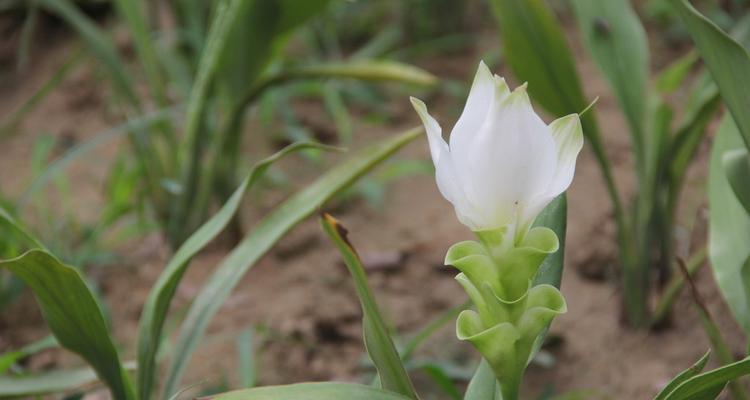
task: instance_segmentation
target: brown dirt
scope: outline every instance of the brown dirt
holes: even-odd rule
[[[258,341],[260,383],[265,385],[311,380],[364,381],[367,369],[363,369],[359,303],[336,250],[328,243],[314,218],[301,224],[247,274],[210,326],[208,336],[192,359],[185,383],[207,380],[204,386],[216,386],[225,380],[236,383],[235,335],[247,326],[263,326]],[[649,399],[668,379],[697,360],[709,346],[688,297],[684,293],[675,307],[674,325],[664,332],[636,332],[621,327],[618,294],[611,284],[583,279],[576,271],[586,262],[611,262],[615,248],[609,203],[591,152],[585,148],[569,196],[568,246],[562,290],[568,302],[569,312],[555,320],[550,333],[562,340],[551,350],[556,364],[551,367],[532,366],[527,375],[527,394],[538,393],[550,386],[559,392],[583,389],[589,398]],[[466,297],[453,278],[454,272],[441,264],[447,247],[471,236],[469,231],[458,223],[449,204],[441,198],[431,177],[411,177],[389,186],[385,209],[381,213],[360,202],[336,215],[350,231],[350,239],[362,254],[381,255],[397,250],[406,257],[395,269],[370,271],[369,279],[382,309],[399,332],[412,333],[449,308],[463,302]],[[84,66],[23,122],[20,134],[5,143],[0,163],[0,182],[4,192],[17,196],[27,178],[28,160],[34,138],[47,131],[58,137],[71,134],[82,141],[113,123],[106,110],[106,91],[92,82],[93,70]],[[96,271],[108,302],[117,338],[126,346],[126,358],[133,357],[132,346],[140,309],[148,291],[166,261],[167,253],[161,240],[153,234],[121,250],[128,260],[120,267]],[[609,153],[615,165],[616,178],[627,194],[635,190],[626,128],[605,83],[580,48],[576,47],[578,66],[590,96],[600,95],[597,111]],[[72,167],[76,191],[75,206],[83,219],[95,217],[102,181],[116,145]],[[45,329],[30,296],[25,296],[0,317],[0,349],[9,349],[45,335]],[[0,102],[0,115],[5,115],[20,104],[70,51],[70,42],[48,46],[33,68],[12,84],[5,84]],[[471,368],[477,356],[472,348],[455,340],[452,323],[431,339],[419,356]],[[702,269],[697,278],[698,286],[735,351],[741,352],[743,335],[728,313],[708,269]],[[173,315],[180,315],[225,253],[219,249],[198,257],[179,290]],[[438,76],[469,80],[481,51],[496,45],[494,34],[487,34],[476,52],[422,63]],[[418,123],[404,96],[393,99],[394,123],[381,127],[357,121],[358,142],[371,141]],[[709,143],[703,144],[689,175],[683,220],[691,221],[703,199]],[[444,126],[450,126],[458,112],[454,100],[435,98],[428,102]],[[30,360],[35,369],[77,362],[52,350]],[[426,141],[420,139],[401,152],[401,157],[428,158]],[[281,194],[270,194],[248,214],[251,222],[268,211]],[[81,90],[94,100],[82,103],[74,99]],[[288,171],[301,164],[284,163]],[[424,398],[441,398],[437,393]]]

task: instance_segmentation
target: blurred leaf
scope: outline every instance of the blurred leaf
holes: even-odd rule
[[[448,323],[454,321],[462,311],[470,307],[471,302],[468,300],[463,303],[449,309],[444,312],[428,324],[420,329],[417,333],[413,335],[409,341],[404,345],[401,354],[402,359],[407,361],[410,360],[415,351],[429,338],[437,331]]]
[[[702,15],[685,0],[671,0],[672,4],[677,8],[692,37],[701,56],[705,62],[717,85],[722,96],[733,116],[747,147],[750,148],[750,113],[747,112],[747,108],[750,104],[750,58],[745,48],[730,37],[712,22]]]
[[[399,62],[382,60],[372,60],[358,59],[354,61],[342,62],[327,62],[293,67],[282,71],[279,75],[291,78],[303,78],[307,79],[320,78],[349,78],[370,81],[393,81],[418,85],[432,85],[437,83],[437,78],[428,72],[420,68]]]
[[[74,390],[94,383],[98,381],[96,373],[91,368],[83,368],[72,370],[57,370],[49,372],[32,375],[20,376],[0,376],[0,398],[11,398],[24,397],[28,398],[50,394],[57,394]]]
[[[565,40],[565,34],[543,0],[491,0],[495,16],[498,22],[506,60],[518,79],[523,82],[530,82],[528,89],[533,98],[553,115],[558,116],[579,112],[587,106],[575,66],[573,57]]]
[[[409,398],[395,393],[363,385],[343,383],[302,383],[282,386],[270,386],[229,392],[208,397],[212,400],[277,400],[281,399],[288,400],[404,400]]]
[[[62,155],[48,164],[45,169],[37,175],[20,198],[21,209],[30,204],[33,198],[35,198],[41,188],[54,177],[61,172],[74,161],[86,156],[94,149],[117,138],[131,134],[135,131],[141,130],[151,126],[172,116],[175,112],[174,108],[159,110],[137,117],[131,119],[121,124],[107,129],[92,136],[92,138],[84,142],[77,144],[69,149]]]
[[[63,347],[81,356],[96,370],[97,374],[109,387],[115,400],[129,400],[135,398],[132,386],[123,367],[100,308],[94,296],[77,270],[63,264],[47,252],[40,250],[32,250],[17,258],[8,260],[0,260],[0,268],[8,269],[21,279],[33,292],[42,311],[44,318],[52,332]]]
[[[610,83],[631,128],[632,138],[636,154],[644,154],[644,125],[646,109],[646,86],[648,78],[649,58],[647,39],[644,29],[628,0],[572,0],[579,27],[582,33],[586,47],[601,71]],[[531,80],[533,86],[537,83]]]
[[[136,52],[145,72],[145,76],[153,95],[160,106],[166,106],[166,86],[168,82],[163,75],[158,61],[157,52],[153,46],[153,42],[144,11],[140,8],[147,3],[139,0],[113,0],[122,19],[127,24],[128,32],[132,37]]]
[[[68,0],[36,0],[38,5],[67,22],[78,33],[89,48],[90,52],[101,61],[112,80],[115,89],[130,105],[139,106],[139,100],[134,90],[135,86],[125,68],[126,64],[119,56],[113,42],[76,6]]]
[[[686,380],[680,384],[671,392],[662,398],[665,400],[708,400],[715,399],[720,393],[726,383],[737,378],[750,374],[750,357],[737,362],[706,372],[696,375]]]
[[[155,360],[164,324],[170,304],[178,285],[189,265],[189,261],[224,229],[237,212],[246,193],[258,180],[273,163],[285,156],[300,150],[316,148],[321,149],[331,149],[326,146],[313,143],[295,143],[287,147],[256,164],[250,171],[245,179],[219,211],[190,236],[175,253],[154,285],[144,305],[139,324],[138,347],[138,384],[140,398],[149,398],[154,382],[156,370]]]
[[[237,339],[237,353],[239,361],[239,365],[238,372],[240,380],[240,386],[243,388],[253,388],[256,384],[256,371],[257,371],[255,350],[254,343],[255,330],[253,327],[249,327],[241,332]]]
[[[385,324],[382,318],[374,296],[368,284],[364,268],[356,251],[348,240],[346,229],[334,218],[327,214],[322,214],[321,222],[323,229],[338,249],[342,256],[355,284],[355,288],[363,310],[363,326],[365,347],[378,372],[383,389],[395,392],[414,399],[418,398],[410,379],[403,365]]]
[[[307,0],[303,2],[292,0],[265,1],[261,0],[247,0],[239,2],[233,11],[236,15],[220,55],[218,82],[234,102],[239,101],[245,91],[255,83],[275,54],[285,42],[288,35],[295,28],[325,9],[330,0]]]
[[[430,363],[421,363],[418,367],[433,380],[448,397],[455,400],[460,400],[462,396],[452,379],[443,366],[438,363],[428,362]]]
[[[708,194],[710,214],[709,227],[709,254],[716,281],[734,316],[746,333],[750,333],[750,294],[745,277],[748,271],[745,265],[750,254],[750,218],[747,212],[735,195],[724,169],[723,158],[727,152],[745,149],[737,127],[730,116],[726,114],[719,127],[713,145],[709,168]],[[747,182],[748,176],[744,176],[744,181]]]
[[[224,302],[238,282],[255,263],[263,255],[291,228],[315,211],[315,209],[415,138],[422,132],[422,128],[415,128],[396,136],[370,146],[355,153],[327,172],[316,181],[286,200],[259,222],[255,228],[245,238],[220,264],[196,297],[182,326],[175,348],[175,356],[169,369],[165,393],[168,395],[174,392],[193,352],[197,346],[210,320]]]
[[[693,158],[700,142],[706,133],[708,124],[712,121],[721,104],[721,98],[713,91],[707,91],[704,95],[702,101],[697,101],[696,108],[690,115],[686,115],[687,119],[683,123],[674,135],[670,144],[670,163],[669,167],[672,181],[670,184],[679,185],[686,170]]]
[[[36,91],[17,108],[4,117],[0,123],[0,139],[6,138],[12,135],[19,124],[27,114],[33,110],[43,99],[63,82],[74,68],[81,62],[83,53],[79,48],[72,52],[71,56],[62,63]]]
[[[747,184],[750,183],[750,156],[747,149],[736,149],[725,152],[722,157],[722,163],[725,171],[726,177],[737,199],[750,216],[750,185]]]
[[[468,386],[464,396],[464,400],[502,400],[495,375],[488,363],[482,358],[478,367]]]
[[[708,351],[693,365],[689,368],[683,371],[670,381],[654,399],[655,400],[665,400],[670,393],[678,386],[687,380],[702,372],[710,356],[710,351]]]
[[[322,91],[324,106],[333,119],[335,125],[339,143],[347,146],[351,144],[353,133],[353,127],[351,117],[346,106],[345,101],[338,86],[332,83],[323,84]]]
[[[4,374],[11,366],[26,357],[47,349],[59,346],[57,340],[52,336],[46,336],[46,337],[31,343],[18,350],[9,351],[2,354],[0,354],[0,375]],[[1,384],[0,387],[4,387]]]
[[[670,93],[678,89],[683,83],[688,76],[691,70],[696,63],[699,57],[695,51],[691,51],[674,61],[658,74],[656,81],[656,87],[661,93],[665,94]]]

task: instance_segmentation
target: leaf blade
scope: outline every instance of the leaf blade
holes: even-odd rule
[[[120,400],[134,399],[133,388],[124,369],[100,308],[92,293],[77,270],[63,264],[46,251],[35,249],[13,259],[0,261],[0,268],[8,269],[22,280],[33,292],[41,309],[45,320],[61,346],[81,356],[93,367],[100,379],[108,385],[114,398]]]
[[[302,383],[282,386],[269,386],[230,392],[208,397],[213,400],[275,400],[279,399],[294,400],[404,400],[409,398],[398,394],[364,385],[341,383]]]
[[[378,372],[383,389],[402,394],[413,399],[417,399],[416,392],[390,336],[379,310],[377,303],[368,283],[364,269],[358,255],[347,238],[345,229],[331,215],[323,214],[320,219],[323,229],[339,251],[352,277],[363,312],[363,330],[366,349]]]
[[[221,263],[196,298],[181,328],[176,347],[177,358],[173,360],[169,370],[165,392],[167,396],[174,392],[190,357],[203,334],[210,320],[241,278],[254,264],[267,251],[292,227],[315,211],[317,207],[399,149],[417,137],[422,132],[422,128],[414,128],[394,137],[361,150],[328,172],[311,185],[291,197],[263,219],[257,226]]]

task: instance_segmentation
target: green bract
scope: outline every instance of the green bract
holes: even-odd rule
[[[544,284],[531,287],[533,280],[545,258],[559,249],[559,242],[555,233],[547,227],[534,227],[516,244],[507,226],[496,230],[475,232],[480,241],[464,241],[451,246],[444,262],[455,267],[461,271],[456,277],[476,306],[476,311],[466,310],[459,315],[457,322],[457,335],[460,340],[471,342],[488,362],[500,384],[504,399],[516,399],[521,378],[531,357],[535,341],[556,315],[565,313],[567,309],[565,301],[558,289],[551,285]]]

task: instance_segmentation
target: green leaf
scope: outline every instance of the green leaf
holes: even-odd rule
[[[646,85],[648,78],[649,58],[647,40],[644,29],[628,0],[572,0],[579,27],[588,51],[612,87],[631,129],[633,143],[637,153],[642,155],[644,150],[644,125],[646,109]]]
[[[91,151],[113,140],[132,134],[136,131],[144,130],[162,122],[166,121],[175,114],[176,108],[168,108],[154,111],[128,120],[120,124],[97,133],[87,140],[77,144],[69,149],[63,154],[48,164],[44,170],[36,176],[22,195],[19,202],[22,210],[27,206],[32,203],[32,200],[49,181],[75,161],[80,159],[89,155]]]
[[[89,385],[98,381],[96,373],[90,368],[83,368],[72,370],[59,370],[32,375],[15,377],[16,376],[0,376],[0,398],[32,397],[50,394],[57,394],[74,390]]]
[[[665,94],[672,93],[680,87],[688,76],[699,57],[695,51],[691,51],[670,64],[663,70],[659,73],[656,79],[656,87],[661,93]]]
[[[255,352],[254,341],[255,329],[251,327],[245,329],[238,335],[236,343],[237,355],[239,362],[238,371],[237,371],[240,381],[240,386],[243,388],[253,388],[256,384],[257,358]]]
[[[182,192],[175,205],[168,225],[168,234],[173,244],[179,244],[180,235],[189,213],[198,188],[198,182],[203,159],[204,144],[201,138],[204,125],[205,110],[212,84],[221,66],[221,55],[229,40],[234,25],[239,23],[239,9],[243,2],[239,0],[229,0],[224,2],[219,2],[213,18],[206,42],[201,54],[195,80],[191,89],[187,104],[184,146],[180,147],[178,161],[184,164],[181,180]]]
[[[174,392],[192,354],[204,333],[207,325],[242,277],[287,231],[316,210],[319,206],[408,143],[413,140],[423,132],[421,128],[414,128],[397,136],[375,144],[357,152],[327,172],[311,185],[292,196],[264,218],[259,223],[233,251],[219,265],[194,301],[181,328],[174,352],[176,356],[169,369],[165,393],[168,395]]]
[[[307,0],[303,2],[296,0],[279,0],[275,1],[247,0],[241,2],[236,10],[238,23],[233,25],[221,54],[220,64],[219,83],[233,101],[239,100],[244,92],[254,84],[289,36],[290,32],[325,9],[330,0]]]
[[[0,355],[0,375],[4,374],[15,363],[24,358],[46,349],[58,347],[59,345],[54,337],[50,335],[29,344],[20,349],[6,352]]]
[[[685,381],[679,385],[668,395],[663,399],[668,400],[691,400],[714,399],[721,391],[726,383],[750,373],[750,357],[742,360],[695,376]]]
[[[489,364],[485,359],[482,359],[477,369],[468,386],[464,396],[464,400],[485,400],[500,399],[499,386],[496,377]]]
[[[118,400],[135,399],[132,386],[123,367],[100,308],[92,293],[77,270],[65,265],[44,250],[31,250],[21,256],[13,259],[0,261],[0,268],[8,269],[22,280],[33,292],[41,309],[45,320],[61,346],[81,356],[93,367],[100,379],[108,385],[114,398]]]
[[[300,142],[289,146],[256,164],[250,171],[245,179],[219,211],[190,236],[175,253],[154,285],[144,305],[140,320],[138,340],[138,385],[140,398],[148,399],[153,388],[156,368],[155,361],[164,324],[170,304],[179,283],[189,265],[189,261],[224,229],[237,212],[246,193],[273,163],[287,155],[305,149],[330,149],[330,147],[318,144]]]
[[[383,60],[360,60],[345,62],[330,62],[294,67],[280,73],[280,75],[295,78],[311,79],[316,78],[349,78],[368,81],[393,81],[418,85],[433,85],[437,83],[437,78],[423,69],[399,62]]]
[[[567,198],[565,192],[551,202],[537,217],[533,225],[535,227],[548,227],[556,234],[559,241],[559,247],[558,251],[547,256],[545,260],[540,267],[534,280],[534,286],[542,284],[550,284],[560,289],[564,262],[567,219]]]
[[[750,148],[750,113],[746,112],[750,102],[750,58],[746,49],[725,33],[717,26],[701,14],[686,0],[670,0],[676,8],[695,42],[697,48],[713,77],[725,102],[735,120],[746,146]]]
[[[709,254],[716,281],[734,316],[746,333],[750,333],[750,293],[744,278],[743,269],[750,253],[750,218],[747,212],[735,195],[724,169],[723,158],[728,151],[745,149],[737,127],[730,116],[726,114],[719,127],[713,145],[709,168],[708,194],[710,214],[709,227]],[[749,178],[745,176],[745,183]]]
[[[152,93],[160,106],[164,106],[167,98],[166,89],[168,82],[164,77],[158,59],[158,54],[154,46],[145,16],[145,12],[141,8],[146,2],[138,0],[115,0],[114,2],[121,18],[127,24],[128,32],[132,37],[136,52],[145,72],[145,76],[147,80]]]
[[[726,177],[737,199],[749,215],[750,213],[750,184],[750,156],[748,149],[740,149],[730,150],[724,153],[722,157],[722,163],[725,171]]]
[[[557,117],[581,111],[587,106],[572,56],[563,31],[556,21],[554,16],[542,0],[491,0],[495,16],[498,22],[506,60],[520,81],[531,82],[528,89],[531,96],[548,111]]]
[[[343,383],[302,383],[282,386],[270,386],[229,392],[209,397],[208,399],[217,400],[334,400],[405,400],[409,398],[395,393],[363,385]]]
[[[418,364],[418,368],[430,377],[450,399],[459,400],[462,398],[461,394],[444,366],[436,362],[426,362]]]
[[[139,105],[139,100],[134,90],[135,86],[124,67],[126,63],[120,58],[112,41],[87,17],[73,4],[68,0],[37,0],[37,4],[41,7],[64,20],[79,34],[88,47],[91,53],[105,66],[117,92],[132,105]]]
[[[321,222],[323,229],[338,249],[342,256],[353,279],[356,291],[363,310],[363,324],[364,338],[366,349],[378,372],[383,389],[395,392],[414,399],[418,398],[410,379],[403,365],[378,308],[375,298],[367,282],[366,274],[356,251],[348,240],[346,229],[339,224],[337,220],[328,214],[324,214],[321,218]]]
[[[702,372],[710,356],[710,351],[708,351],[694,364],[689,368],[683,371],[670,381],[654,399],[655,400],[665,400],[672,391],[678,386],[687,380]]]

